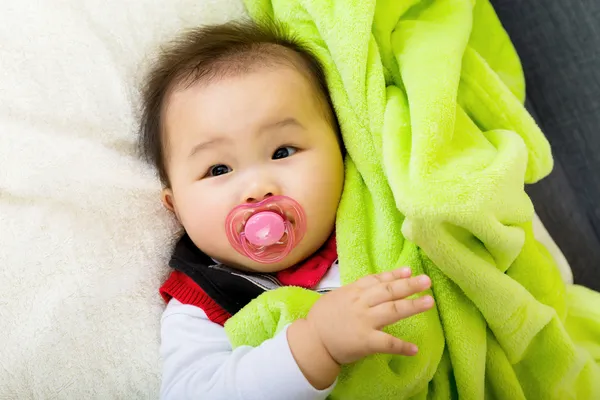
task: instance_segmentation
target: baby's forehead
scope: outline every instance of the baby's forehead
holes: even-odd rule
[[[182,88],[173,92],[163,115],[165,142],[172,150],[183,149],[188,141],[196,141],[207,136],[213,139],[221,136],[240,137],[245,136],[250,132],[265,132],[265,126],[276,125],[283,119],[301,121],[298,125],[309,126],[306,121],[323,119],[327,114],[323,111],[324,103],[320,101],[313,84],[302,73],[290,67],[281,67],[249,71],[242,74],[226,76],[208,83],[200,81],[191,86]],[[283,124],[289,129],[294,124]]]
[[[178,114],[182,108],[186,108],[186,102],[193,102],[199,97],[209,97],[203,101],[204,107],[189,110],[194,113],[202,113],[211,108],[216,104],[227,107],[238,97],[251,98],[258,100],[266,96],[279,96],[280,106],[290,103],[301,103],[308,104],[312,108],[317,108],[329,118],[332,111],[329,106],[327,94],[321,92],[318,80],[310,74],[309,69],[300,62],[283,61],[276,63],[260,62],[256,61],[252,64],[237,68],[227,64],[226,70],[217,70],[212,74],[199,77],[194,81],[182,81],[170,90],[164,101],[162,115],[163,129],[170,125],[169,120],[177,116],[173,115],[173,109],[178,109]],[[228,97],[230,102],[218,102],[213,99]],[[243,85],[248,91],[238,91],[238,85]]]

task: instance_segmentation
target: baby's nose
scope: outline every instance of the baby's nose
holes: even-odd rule
[[[254,203],[259,202],[267,198],[281,194],[278,186],[273,182],[265,181],[260,182],[256,182],[248,186],[241,200],[246,203]]]
[[[274,194],[270,192],[268,192],[264,194],[265,195],[254,197],[247,197],[245,201],[248,203],[253,203],[261,201],[269,197],[272,197]]]

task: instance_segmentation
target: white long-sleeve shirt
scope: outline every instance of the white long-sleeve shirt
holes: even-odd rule
[[[161,354],[163,362],[163,374],[161,392],[161,400],[205,399],[210,400],[318,400],[325,399],[333,390],[335,383],[329,388],[320,391],[316,389],[307,381],[293,357],[287,339],[287,328],[271,339],[266,341],[256,348],[245,346],[233,349],[222,326],[210,321],[203,310],[195,306],[183,304],[171,298],[163,314],[161,324]],[[339,267],[335,262],[315,289],[340,287]]]

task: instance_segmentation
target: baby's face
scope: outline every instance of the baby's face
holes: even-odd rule
[[[342,190],[344,170],[342,157],[335,131],[327,119],[313,87],[304,75],[291,68],[282,67],[261,70],[209,83],[200,83],[173,93],[168,100],[165,115],[167,166],[171,187],[163,192],[163,199],[166,205],[173,210],[197,247],[216,260],[237,268],[261,272],[275,272],[292,266],[313,253],[327,240],[334,228],[336,213]],[[225,231],[225,220],[230,211],[240,204],[259,201],[271,195],[281,195],[291,197],[303,207],[308,222],[305,237],[286,258],[276,264],[260,264],[236,252],[228,241]]]

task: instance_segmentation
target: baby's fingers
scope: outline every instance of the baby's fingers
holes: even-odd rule
[[[431,287],[431,281],[429,277],[425,275],[418,276],[406,279],[399,279],[388,282],[383,282],[377,285],[371,287],[364,290],[362,297],[368,306],[372,307],[385,302],[402,299],[421,292]]]
[[[369,312],[376,329],[380,329],[386,326],[394,323],[400,320],[428,310],[432,308],[434,304],[434,299],[428,295],[414,299],[405,299],[386,302],[371,308]]]
[[[411,269],[407,267],[401,268],[377,274],[369,275],[363,277],[355,282],[354,285],[363,289],[371,287],[379,284],[383,282],[390,282],[399,279],[405,279],[410,277],[412,273]]]
[[[404,341],[382,331],[373,331],[371,335],[368,338],[368,344],[370,353],[399,354],[397,355],[413,356],[417,354],[418,350],[417,346],[411,343]]]

